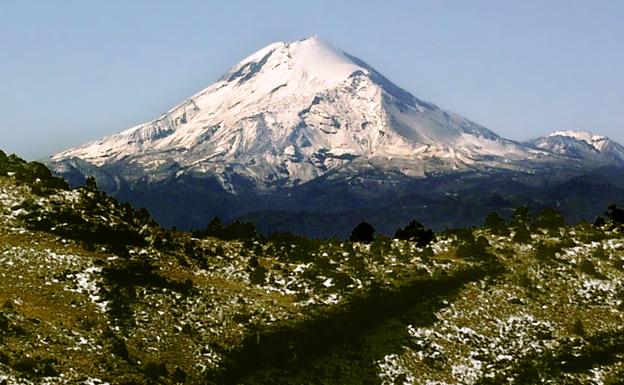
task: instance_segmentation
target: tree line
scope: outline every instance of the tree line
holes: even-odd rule
[[[505,236],[513,235],[514,241],[524,243],[530,240],[531,234],[539,231],[554,232],[566,226],[566,222],[562,213],[554,208],[548,208],[533,216],[528,206],[521,206],[514,211],[509,220],[504,219],[499,213],[492,212],[484,220],[483,228],[489,231],[492,235]],[[235,221],[229,224],[224,224],[219,217],[215,217],[204,229],[196,230],[192,232],[193,237],[198,238],[214,237],[225,240],[256,240],[275,241],[279,243],[301,243],[307,237],[295,235],[287,232],[279,232],[266,236],[260,236],[254,224]],[[418,221],[414,219],[405,226],[396,230],[392,238],[395,239],[415,242],[420,247],[425,247],[436,239],[436,233]],[[616,205],[610,205],[603,215],[598,216],[593,225],[597,227],[608,226],[624,226],[624,210]],[[352,229],[348,238],[349,242],[370,243],[375,240],[377,231],[372,224],[362,221]],[[445,230],[456,234],[462,230]]]

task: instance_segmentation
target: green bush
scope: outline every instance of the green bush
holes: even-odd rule
[[[460,258],[476,260],[485,261],[491,261],[497,258],[486,250],[490,245],[489,241],[484,237],[481,236],[473,242],[461,242],[456,251],[456,256]]]
[[[28,357],[23,357],[18,359],[13,363],[13,368],[28,377],[55,377],[59,376],[59,372],[55,368],[59,361],[53,358],[45,358],[47,359]]]
[[[149,379],[154,380],[158,380],[168,375],[168,371],[165,363],[153,361],[148,361],[145,365],[144,370],[145,376]]]
[[[116,336],[111,330],[104,335],[110,339],[110,345],[111,353],[118,357],[123,358],[121,359],[128,360],[130,357],[129,352],[127,348],[126,342],[121,338]]]
[[[511,227],[516,227],[527,226],[530,222],[530,212],[528,206],[521,206],[515,210],[512,216]]]
[[[565,226],[565,220],[562,214],[557,210],[552,208],[548,208],[541,212],[534,220],[531,225],[532,230],[542,229],[551,232],[558,230]]]
[[[599,275],[598,270],[597,272],[596,267],[593,262],[586,258],[582,258],[578,265],[579,270],[586,274],[587,274],[595,276]]]
[[[456,239],[455,244],[458,245],[462,243],[462,242],[467,243],[474,243],[476,240],[474,236],[473,229],[469,228],[464,228],[460,229],[448,230],[442,234]]]
[[[521,243],[523,244],[530,243],[532,239],[531,237],[531,233],[527,227],[526,225],[519,225],[514,229],[515,231],[513,238],[512,238],[514,242]]]
[[[97,182],[94,176],[88,176],[85,181],[85,187],[90,190],[93,191],[98,191],[98,187]]]
[[[310,239],[306,237],[295,235],[288,232],[276,232],[264,239],[264,243],[268,245],[272,252],[279,258],[293,262],[311,262],[314,258],[314,254],[318,249],[320,245],[319,241]]]
[[[541,242],[536,245],[535,250],[535,256],[539,261],[547,263],[551,263],[557,259],[557,253],[561,252],[561,245],[557,244],[552,244]]]
[[[392,240],[387,237],[380,235],[371,243],[370,250],[370,254],[375,258],[383,259],[384,256],[388,254],[392,251]]]
[[[261,266],[256,267],[252,269],[250,273],[250,282],[255,285],[264,285],[266,282],[267,269]]]
[[[574,321],[570,328],[570,332],[581,337],[585,337],[586,335],[585,328],[584,324],[582,320],[577,318]]]
[[[516,277],[518,285],[528,291],[534,291],[536,290],[536,286],[533,281],[526,272],[522,272],[516,275]]]
[[[484,227],[489,230],[491,234],[495,235],[504,236],[509,236],[510,232],[506,222],[498,213],[490,213],[486,218],[484,223]]]
[[[598,259],[602,259],[603,260],[608,258],[608,257],[603,248],[596,248],[592,253],[592,258]]]

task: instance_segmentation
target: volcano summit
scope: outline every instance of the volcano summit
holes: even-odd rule
[[[395,85],[361,60],[345,53],[316,37],[288,43],[273,43],[241,61],[215,83],[176,106],[155,120],[53,156],[49,162],[53,169],[74,184],[82,183],[86,175],[95,175],[101,187],[119,198],[147,208],[165,225],[175,225],[185,228],[202,226],[215,215],[230,219],[255,213],[280,212],[283,228],[267,225],[266,230],[291,229],[290,215],[303,212],[324,215],[379,208],[401,197],[433,193],[431,183],[435,182],[437,194],[450,194],[465,189],[465,178],[541,174],[576,175],[590,168],[578,154],[561,153],[542,143],[519,143],[501,138],[493,132],[467,119],[419,99]],[[436,218],[431,225],[443,225]]]

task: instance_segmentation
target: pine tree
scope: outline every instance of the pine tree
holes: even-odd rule
[[[374,236],[375,230],[372,225],[366,222],[362,222],[353,229],[349,238],[350,242],[355,242],[370,243],[374,240]]]
[[[413,219],[406,227],[398,229],[395,233],[394,238],[402,240],[408,240],[416,242],[419,247],[425,247],[435,239],[435,235],[433,231],[429,229],[427,229],[420,223]]]

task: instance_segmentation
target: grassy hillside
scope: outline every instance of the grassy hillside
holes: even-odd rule
[[[440,233],[428,247],[412,241],[378,238],[370,244],[280,236],[231,240],[161,229],[146,212],[118,202],[99,191],[93,183],[73,190],[39,164],[0,154],[0,383],[176,384],[353,384],[618,383],[624,376],[624,282],[624,237],[621,228],[609,222],[602,226],[559,227],[558,221],[535,221],[517,213],[510,233],[506,226]]]

